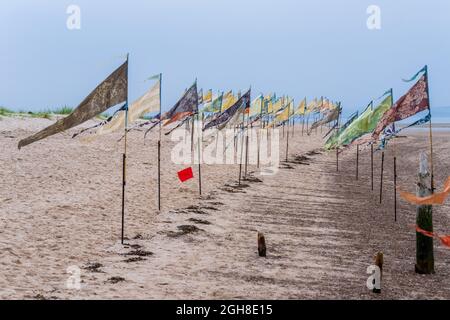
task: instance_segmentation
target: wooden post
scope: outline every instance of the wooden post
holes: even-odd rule
[[[244,178],[248,177],[247,176],[248,161],[249,151],[248,149],[249,145],[249,137],[250,136],[246,135],[246,145],[245,149],[246,149],[245,159],[245,163]]]
[[[382,152],[381,165],[381,169],[380,186],[380,193],[379,202],[381,205],[382,201],[382,197],[383,183],[383,178],[384,162],[384,151]]]
[[[357,148],[356,152],[357,150],[356,159],[356,180],[358,180],[359,176],[359,171],[358,173],[359,169],[359,144],[357,144]]]
[[[304,134],[304,129],[305,121],[305,117],[303,114],[302,119],[303,117],[302,122],[302,137]]]
[[[158,124],[159,128],[159,132],[158,149],[158,201],[158,211],[161,211],[161,146],[162,128],[162,124],[160,120]],[[162,90],[161,92],[162,84],[162,73],[160,73],[159,76],[159,119],[161,119],[162,111]]]
[[[266,248],[265,239],[264,235],[260,232],[258,232],[257,237],[258,249],[258,253],[260,257],[266,257]]]
[[[203,121],[200,124],[200,121],[199,121],[198,136],[198,171],[199,193],[200,197],[202,194],[201,167],[201,150],[202,134],[202,130],[201,125]],[[200,117],[198,114],[197,119],[200,120]]]
[[[292,126],[293,130],[292,131],[292,137],[296,136],[295,135],[295,119],[293,116],[292,122]]]
[[[308,132],[309,126],[309,112],[306,119],[306,132]]]
[[[396,223],[397,219],[397,169],[396,162],[396,158],[394,155],[394,220]]]
[[[261,128],[258,128],[257,133],[256,131],[257,135],[257,150],[258,148],[257,153],[257,167],[259,170],[260,164],[260,147],[261,139],[260,141],[261,137]]]
[[[339,148],[337,145],[336,150],[336,170],[338,173],[339,169]]]
[[[158,140],[158,145],[157,143],[158,149],[158,209],[160,212],[161,208],[161,171],[160,167],[161,157],[161,140]]]
[[[288,128],[287,134],[286,145],[286,162],[288,162],[288,157],[289,141],[289,126]]]
[[[191,137],[191,161],[195,160],[194,159],[194,131],[195,121],[195,117],[196,116],[192,115],[192,120]]]
[[[433,242],[433,238],[424,235],[416,231],[416,259],[415,272],[421,274],[434,274],[434,261]],[[425,153],[421,153],[420,158],[420,168],[418,176],[417,193],[418,197],[425,197],[432,194],[432,190],[427,187],[427,178],[430,177],[427,160]],[[417,207],[416,223],[418,227],[429,232],[433,232],[432,211],[432,205],[422,205]]]
[[[371,144],[371,189],[373,192],[374,188],[374,174],[373,157],[373,144]]]
[[[244,137],[242,134],[241,143],[240,157],[239,166],[239,174],[238,185],[241,185],[242,167],[242,163],[243,159],[242,160],[243,154],[243,143]]]
[[[125,204],[125,195],[126,175],[126,155],[124,152],[122,158],[123,162],[122,178],[123,176],[122,183],[122,209],[121,214],[122,212],[121,221],[121,244],[124,244],[124,224]]]

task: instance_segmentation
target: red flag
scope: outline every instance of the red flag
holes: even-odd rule
[[[184,182],[192,178],[193,178],[193,172],[192,167],[191,167],[184,169],[178,172],[178,176],[181,182]]]
[[[450,235],[444,236],[440,236],[436,234],[422,229],[417,226],[416,227],[416,231],[426,236],[431,237],[435,237],[441,240],[442,245],[446,246],[450,248]]]
[[[372,139],[377,140],[382,131],[391,123],[405,119],[429,108],[429,104],[427,76],[423,75],[413,87],[403,96],[387,111],[383,115],[379,121],[376,128],[372,134]]]

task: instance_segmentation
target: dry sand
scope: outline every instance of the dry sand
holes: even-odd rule
[[[379,152],[375,156],[375,192],[370,189],[370,159],[368,150],[361,150],[359,181],[355,180],[355,149],[349,149],[340,155],[340,171],[336,172],[334,153],[322,152],[321,134],[302,137],[298,126],[290,142],[290,163],[281,163],[278,175],[261,177],[252,165],[252,176],[262,181],[246,181],[243,188],[236,188],[238,166],[202,165],[203,198],[198,196],[197,179],[181,184],[175,172],[185,166],[170,164],[171,141],[164,136],[162,170],[162,212],[158,214],[156,198],[156,132],[143,145],[143,133],[136,132],[129,135],[126,217],[126,247],[120,246],[121,164],[122,143],[116,143],[121,134],[104,136],[90,142],[70,138],[72,131],[43,140],[19,151],[16,146],[20,139],[50,124],[48,119],[0,118],[0,175],[2,179],[0,193],[0,298],[93,299],[198,299],[315,299],[450,299],[450,250],[435,242],[435,275],[414,274],[415,250],[415,232],[410,228],[415,222],[415,207],[399,200],[398,221],[393,220],[393,146],[386,153],[384,201],[379,205]],[[420,151],[428,148],[426,132],[417,132],[395,142],[395,150],[398,160],[398,184],[405,190],[414,191]],[[449,151],[450,146],[449,133],[439,132],[434,135],[436,179],[438,189],[450,173]],[[366,287],[366,269],[377,251],[384,251],[385,261],[381,295],[372,294]],[[439,234],[450,234],[449,201],[446,205],[434,208],[434,227]],[[81,268],[81,290],[67,289],[66,284],[70,265]],[[266,234],[268,258],[257,257],[256,231]],[[296,156],[307,156],[302,161],[294,160]]]

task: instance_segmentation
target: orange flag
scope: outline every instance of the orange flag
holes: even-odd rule
[[[420,205],[431,205],[436,204],[441,205],[443,204],[450,193],[450,177],[449,177],[446,182],[444,186],[444,190],[442,192],[438,193],[425,197],[419,197],[413,194],[405,192],[399,190],[400,194],[401,197],[405,200],[413,204]]]
[[[443,245],[449,247],[450,249],[450,235],[444,236],[440,236],[431,232],[424,230],[416,226],[416,231],[426,236],[431,237],[435,237],[439,239]]]

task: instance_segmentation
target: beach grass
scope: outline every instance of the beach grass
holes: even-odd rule
[[[0,116],[7,116],[13,114],[15,113],[11,110],[5,107],[0,107]]]
[[[15,111],[5,107],[0,107],[0,116],[6,117],[11,116],[20,116],[24,117],[37,118],[52,119],[54,115],[65,116],[70,114],[73,112],[73,108],[66,106],[62,106],[62,107],[51,109],[50,108],[39,111],[27,111],[23,110]],[[101,120],[105,120],[109,117],[109,113],[103,113],[95,117]]]
[[[22,116],[34,118],[41,118],[50,119],[55,115],[66,115],[70,114],[73,110],[73,109],[67,106],[57,108],[53,109],[45,109],[41,111],[36,111],[38,112],[20,110],[18,111],[14,111],[5,107],[0,107],[0,116]]]

